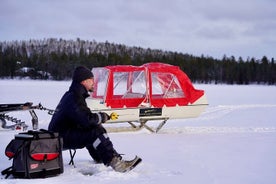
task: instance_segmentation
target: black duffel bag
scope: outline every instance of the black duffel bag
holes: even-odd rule
[[[16,134],[14,139],[7,145],[5,152],[6,156],[13,160],[12,166],[2,171],[2,175],[6,175],[6,179],[12,174],[16,178],[43,178],[57,175],[63,173],[62,145],[62,138],[59,137],[58,133],[55,133],[42,129],[38,131],[30,131],[23,133]]]

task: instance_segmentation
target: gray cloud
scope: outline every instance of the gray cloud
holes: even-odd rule
[[[271,57],[275,56],[274,52],[276,36],[276,1],[272,0],[233,0],[229,1],[225,0],[176,0],[172,1],[166,0],[108,0],[104,1],[88,0],[82,0],[78,1],[70,0],[62,0],[58,1],[50,0],[46,1],[40,0],[1,0],[0,13],[0,41],[36,38],[41,39],[48,37],[71,39],[79,38],[100,41],[107,41],[125,44],[132,46],[137,46],[154,48],[188,53],[198,55],[202,54],[220,58],[225,54],[229,55],[240,56],[244,58],[248,56],[260,58],[264,55]]]

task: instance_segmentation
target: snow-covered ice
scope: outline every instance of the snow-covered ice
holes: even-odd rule
[[[143,183],[171,183],[200,184],[263,184],[274,184],[276,180],[276,123],[275,119],[276,109],[276,86],[251,85],[247,86],[231,85],[205,85],[199,84],[194,87],[206,90],[209,105],[204,113],[196,119],[169,120],[157,135],[144,130],[136,132],[113,133],[109,134],[118,152],[123,153],[125,158],[133,158],[137,153],[144,161],[132,171],[128,173],[118,173],[100,164],[95,164],[90,158],[86,149],[78,150],[75,159],[76,169],[68,165],[69,159],[69,152],[63,152],[65,172],[58,176],[45,179],[35,179],[30,182],[58,184],[56,183],[108,183],[117,184],[130,183],[134,184]],[[60,98],[70,85],[70,81],[64,81],[60,82],[54,81],[10,80],[0,80],[0,103],[17,103],[32,102],[36,104],[40,103],[47,108],[54,109]],[[0,171],[10,166],[11,162],[4,154],[5,147],[17,132],[13,131],[0,131]],[[46,128],[51,117],[44,111],[36,111],[39,118],[39,128]],[[31,127],[29,113],[21,111],[9,113],[23,120]],[[5,179],[2,175],[0,183],[8,184],[29,183],[29,179]],[[93,175],[83,175],[82,172],[87,172]],[[153,126],[157,122],[150,122]]]

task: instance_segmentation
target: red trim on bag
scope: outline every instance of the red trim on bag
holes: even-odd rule
[[[16,153],[14,153],[10,151],[6,151],[5,154],[8,158],[13,158],[15,154]]]
[[[59,153],[34,153],[36,154],[31,154],[31,157],[35,160],[40,161],[44,161],[42,160],[48,161],[56,159],[59,155]]]

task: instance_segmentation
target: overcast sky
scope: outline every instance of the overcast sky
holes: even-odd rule
[[[191,54],[198,56],[203,55],[221,59],[225,53],[229,57],[233,55],[237,60],[240,55],[244,60],[248,57],[253,57],[260,59],[264,56],[271,58],[276,56],[276,0],[0,0],[0,41],[39,39],[54,37],[53,38],[94,40],[98,42],[108,41],[114,43],[124,44],[130,46],[139,46],[145,48],[159,49],[179,52]]]

